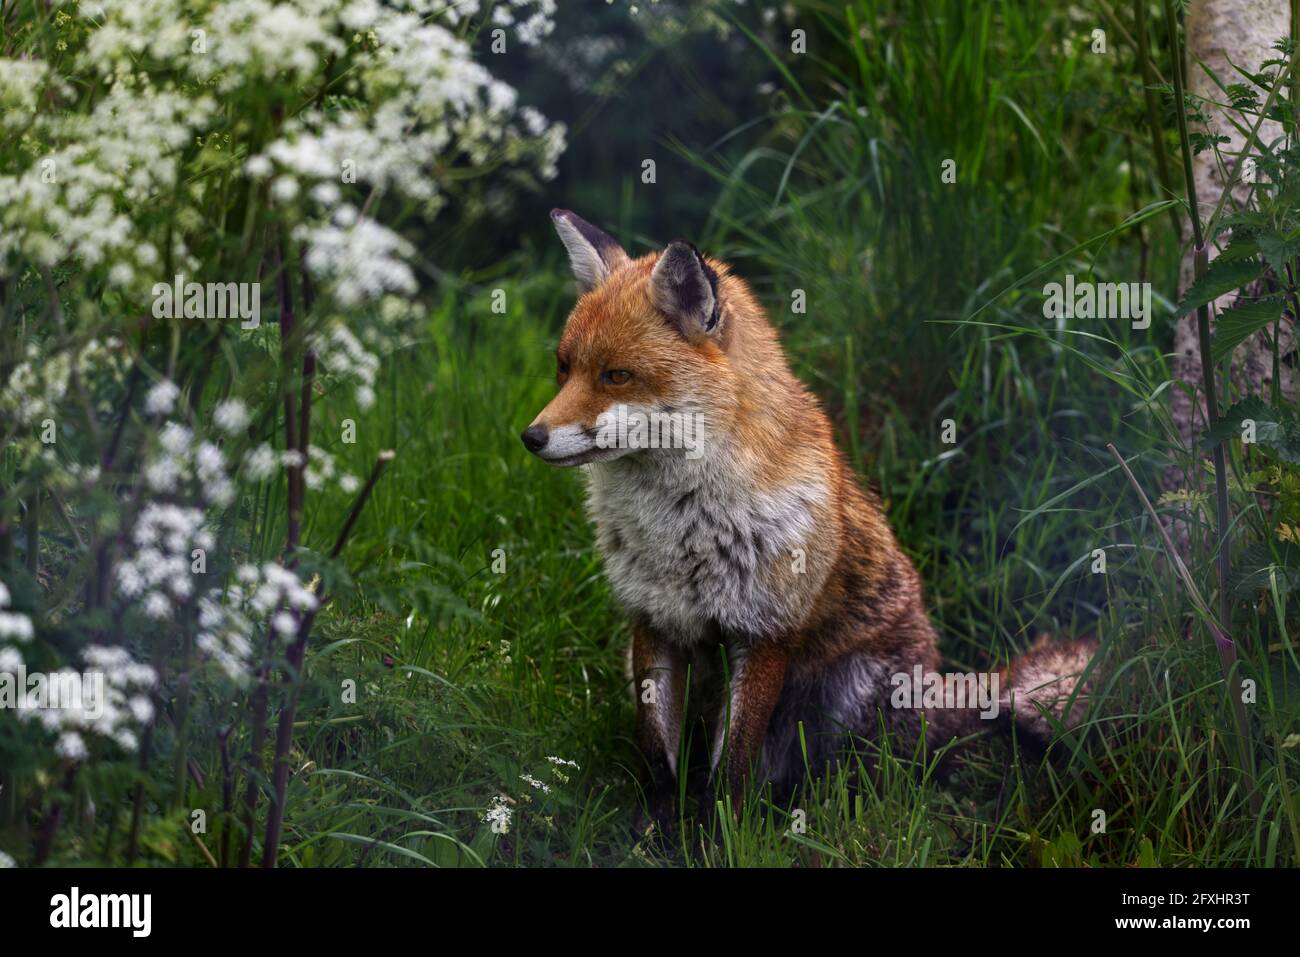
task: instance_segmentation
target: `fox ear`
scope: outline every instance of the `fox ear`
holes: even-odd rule
[[[696,247],[688,242],[678,240],[670,244],[660,256],[651,274],[652,299],[656,307],[670,318],[685,337],[690,341],[713,333],[719,324],[720,312],[717,291],[717,274],[706,262]]]
[[[588,290],[600,284],[612,272],[630,258],[615,239],[570,211],[565,209],[553,209],[550,214],[558,234],[569,255],[572,271],[584,290]]]

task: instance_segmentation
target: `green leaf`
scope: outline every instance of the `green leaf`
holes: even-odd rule
[[[1300,546],[1287,542],[1261,543],[1249,545],[1234,562],[1233,573],[1229,579],[1229,588],[1235,597],[1248,598],[1262,590],[1269,590],[1275,576],[1279,594],[1293,593],[1300,585]]]
[[[1222,218],[1215,232],[1216,237],[1226,231],[1231,230],[1236,233],[1244,229],[1250,230],[1267,229],[1270,225],[1270,220],[1265,214],[1258,210],[1250,208],[1243,208]]]
[[[1194,282],[1187,292],[1175,315],[1179,317],[1187,314],[1227,293],[1240,288],[1260,278],[1263,272],[1263,264],[1254,259],[1245,259],[1223,263],[1219,257],[1211,263],[1204,274]]]
[[[1260,251],[1271,268],[1279,276],[1284,273],[1285,265],[1293,261],[1300,253],[1300,231],[1294,231],[1284,236],[1274,233],[1262,233],[1257,236],[1257,241]]]
[[[1153,845],[1149,837],[1144,836],[1139,847],[1138,867],[1143,868],[1154,868],[1159,867],[1159,863],[1156,857]]]
[[[1224,264],[1255,257],[1259,252],[1259,245],[1254,235],[1244,229],[1237,229],[1233,233],[1225,247],[1213,261],[1217,264]]]
[[[1272,297],[1235,306],[1221,313],[1216,320],[1211,352],[1212,363],[1217,364],[1240,344],[1262,328],[1278,320],[1284,305],[1281,300]]]
[[[1254,422],[1255,444],[1268,449],[1283,461],[1300,465],[1300,428],[1289,411],[1272,407],[1259,396],[1250,396],[1228,409],[1212,429],[1202,435],[1202,445],[1212,448],[1221,442],[1241,439],[1244,426],[1247,421]]]
[[[439,867],[436,863],[427,857],[405,847],[375,838],[371,838],[346,832],[334,831],[327,836],[361,845],[367,848],[381,848],[401,857],[407,858],[431,867]]]

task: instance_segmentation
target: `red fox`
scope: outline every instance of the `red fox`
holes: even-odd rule
[[[588,507],[612,589],[633,621],[631,658],[639,740],[650,770],[648,794],[652,815],[666,815],[676,778],[685,699],[712,712],[710,776],[740,795],[750,774],[772,783],[776,794],[789,795],[806,774],[824,769],[853,737],[874,738],[882,725],[912,747],[925,725],[928,746],[943,745],[970,728],[980,706],[969,700],[899,695],[900,687],[939,670],[937,639],[923,603],[920,575],[900,548],[875,498],[861,487],[835,442],[831,424],[814,395],[792,374],[776,332],[745,282],[684,240],[633,260],[612,237],[565,209],[550,214],[584,292],[569,317],[556,353],[558,393],[521,435],[527,450],[555,466],[588,465]],[[1087,640],[1038,645],[999,674],[991,711],[1015,708],[1022,731],[1049,738],[1054,721],[1078,722],[1087,690],[1079,681],[1096,647]]]

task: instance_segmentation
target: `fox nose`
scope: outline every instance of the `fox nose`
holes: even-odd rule
[[[549,439],[549,433],[546,426],[534,424],[524,431],[521,436],[523,443],[530,452],[536,453],[546,446]]]

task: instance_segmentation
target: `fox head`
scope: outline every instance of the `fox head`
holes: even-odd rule
[[[621,457],[648,447],[685,449],[689,458],[705,422],[724,417],[735,401],[727,352],[734,336],[725,265],[705,257],[690,243],[676,240],[661,251],[632,260],[614,238],[567,210],[557,209],[550,214],[583,292],[568,319],[556,352],[558,393],[521,435],[528,450],[554,465],[571,466]]]

